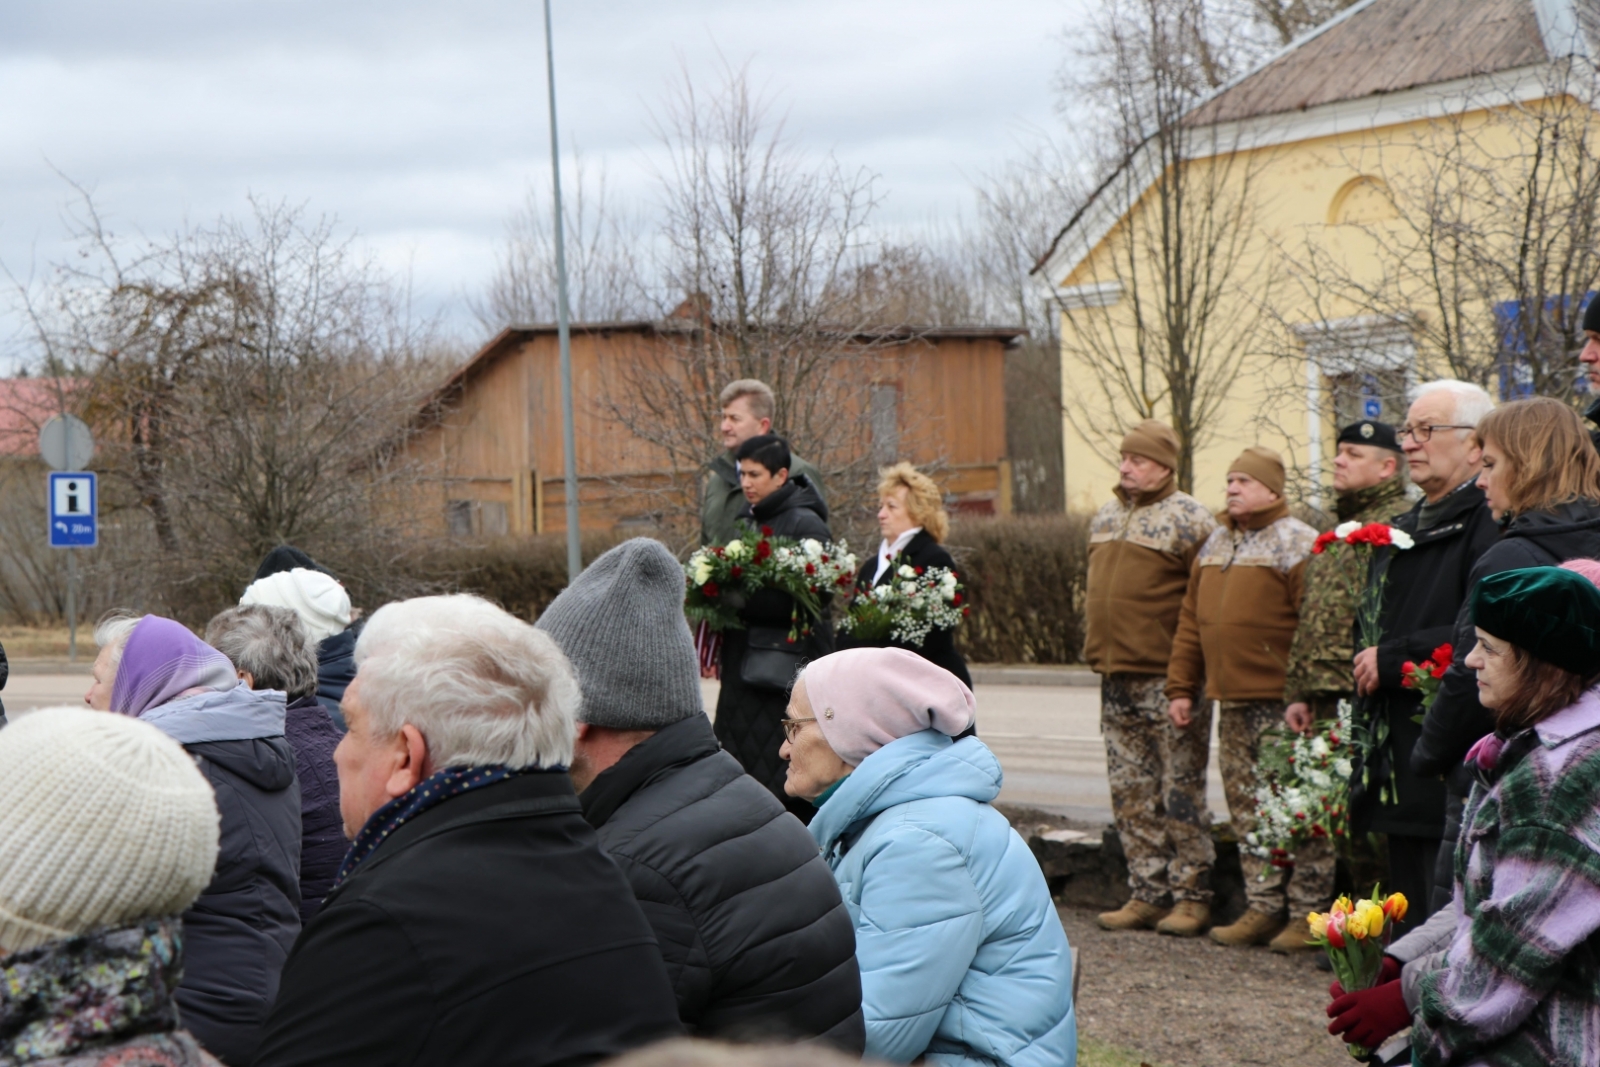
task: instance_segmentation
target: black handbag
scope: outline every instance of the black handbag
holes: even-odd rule
[[[805,660],[804,639],[789,641],[787,629],[767,627],[750,627],[747,632],[747,646],[740,668],[740,678],[747,686],[788,692]]]

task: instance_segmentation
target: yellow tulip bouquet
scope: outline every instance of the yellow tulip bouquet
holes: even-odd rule
[[[1328,913],[1309,913],[1308,920],[1313,942],[1326,951],[1336,977],[1346,993],[1372,988],[1380,972],[1384,950],[1389,942],[1394,924],[1404,920],[1408,906],[1407,898],[1399,892],[1383,896],[1375,886],[1371,898],[1353,901],[1347,896],[1342,896],[1333,903]],[[1365,1058],[1370,1050],[1348,1044],[1349,1053],[1358,1058]]]

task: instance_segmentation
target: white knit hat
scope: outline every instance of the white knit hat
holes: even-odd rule
[[[314,644],[348,628],[351,622],[351,603],[347,592],[337,580],[322,572],[305,568],[297,568],[274,573],[252,583],[238,602],[240,606],[261,605],[283,607],[295,611],[305,626]]]
[[[211,881],[218,849],[219,817],[212,790],[190,755],[158,729],[133,717],[64,706],[31,712],[0,731],[0,948],[9,954],[77,933],[183,913]]]

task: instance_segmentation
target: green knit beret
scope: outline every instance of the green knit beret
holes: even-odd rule
[[[1521,648],[1534,657],[1585,677],[1600,671],[1600,591],[1588,578],[1558,567],[1537,567],[1496,573],[1480,580],[1472,595],[1473,624],[1493,635]]]

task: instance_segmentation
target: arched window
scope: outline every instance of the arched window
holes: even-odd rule
[[[1370,223],[1395,218],[1397,214],[1388,186],[1382,179],[1364,175],[1350,180],[1341,187],[1332,200],[1328,214],[1328,225],[1336,225]]]

